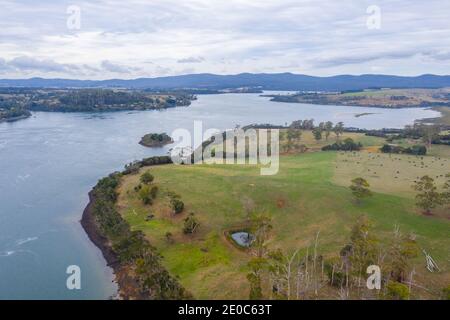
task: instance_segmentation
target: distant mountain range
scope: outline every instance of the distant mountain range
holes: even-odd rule
[[[180,89],[184,88],[197,89],[217,89],[251,87],[256,87],[267,90],[333,91],[356,90],[371,88],[433,88],[450,87],[450,76],[424,75],[414,77],[383,75],[342,75],[327,77],[319,77],[288,73],[267,74],[263,73],[259,74],[242,73],[234,75],[196,74],[151,78],[142,78],[127,80],[116,79],[104,80],[81,80],[36,78],[24,79],[0,79],[0,87],[34,87],[61,88],[76,87],[80,88],[99,87],[116,87],[142,89]]]

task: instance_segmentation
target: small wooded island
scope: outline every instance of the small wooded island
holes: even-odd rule
[[[146,147],[161,147],[163,146],[174,142],[172,138],[170,136],[165,133],[157,134],[159,133],[149,133],[151,134],[147,134],[142,137],[140,142],[138,143]]]

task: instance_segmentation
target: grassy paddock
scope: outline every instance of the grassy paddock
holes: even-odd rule
[[[181,166],[169,165],[150,168],[160,192],[153,206],[143,206],[133,189],[138,183],[139,175],[127,176],[122,182],[118,204],[120,211],[133,228],[142,230],[164,257],[164,264],[172,274],[179,276],[182,284],[198,298],[248,298],[247,269],[248,253],[233,246],[226,237],[226,231],[244,226],[248,218],[243,203],[247,197],[255,203],[255,211],[268,213],[273,219],[273,230],[269,245],[271,249],[281,248],[287,252],[301,247],[303,252],[313,243],[316,233],[320,230],[319,249],[326,257],[336,256],[347,241],[351,227],[359,215],[365,214],[373,220],[379,237],[385,239],[397,224],[403,233],[414,232],[421,247],[427,250],[444,270],[439,275],[426,272],[424,256],[420,256],[416,262],[416,270],[427,286],[438,288],[449,282],[449,240],[450,222],[447,218],[423,216],[415,209],[413,195],[409,186],[412,179],[423,174],[437,175],[437,170],[443,173],[440,163],[432,157],[426,157],[424,169],[411,166],[410,161],[417,161],[416,157],[392,155],[396,160],[392,162],[388,155],[376,155],[363,152],[356,155],[331,152],[318,152],[298,155],[281,156],[280,172],[273,176],[261,176],[258,166],[242,165],[201,165]],[[358,206],[354,204],[351,193],[348,188],[351,178],[358,175],[365,177],[373,186],[374,196]],[[189,212],[194,212],[201,224],[196,235],[190,236],[182,234],[183,220]],[[185,211],[178,216],[173,216],[168,204],[167,191],[176,192],[186,204]],[[367,168],[375,168],[381,176],[374,178]],[[173,234],[173,243],[169,243],[165,238],[166,231]],[[401,171],[397,179],[391,176],[399,167]],[[149,221],[145,219],[150,212],[156,217]],[[385,173],[376,166],[384,164]]]
[[[302,145],[306,146],[307,150],[306,151],[312,152],[321,150],[322,147],[332,144],[338,141],[343,141],[348,138],[353,139],[356,143],[360,142],[365,148],[381,147],[385,143],[385,139],[380,137],[368,136],[362,133],[344,132],[338,139],[332,131],[330,135],[327,140],[323,131],[322,140],[316,140],[311,130],[301,130],[301,136],[299,140],[295,141],[296,146]],[[280,152],[285,154],[288,153],[283,151],[288,143],[287,136],[286,138],[287,129],[282,129],[279,131],[280,145]],[[212,143],[209,147],[217,152],[224,150],[224,143]],[[291,153],[298,153],[297,149],[292,151]]]

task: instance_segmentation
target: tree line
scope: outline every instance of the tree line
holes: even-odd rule
[[[321,122],[316,126],[314,123],[314,119],[306,119],[304,120],[298,120],[294,121],[288,126],[286,131],[282,133],[281,137],[287,142],[283,146],[283,151],[288,152],[293,150],[302,151],[302,152],[306,149],[305,145],[301,144],[302,130],[306,130],[311,131],[316,141],[319,141],[323,139],[328,140],[331,134],[334,133],[338,142],[340,137],[344,132],[345,130],[343,122],[339,122],[335,124],[330,121],[325,122]],[[332,150],[338,150],[336,149],[329,149]]]
[[[3,106],[11,105],[25,110],[36,111],[71,112],[93,112],[108,111],[131,110],[143,110],[169,108],[179,106],[188,106],[195,97],[194,95],[182,92],[168,93],[160,92],[156,94],[148,92],[136,90],[116,90],[99,88],[97,89],[38,89],[22,91],[13,91],[8,98],[0,97],[0,108],[7,108]]]
[[[125,266],[131,270],[130,274],[138,284],[141,295],[147,298],[156,299],[184,299],[192,296],[179,284],[178,280],[171,276],[161,263],[161,257],[156,250],[146,239],[144,234],[140,231],[132,231],[128,223],[125,221],[117,210],[115,205],[118,195],[116,190],[120,183],[121,176],[132,173],[129,167],[122,172],[116,172],[100,180],[92,191],[93,200],[92,213],[102,236],[106,237],[111,244],[111,248],[118,258],[122,266]],[[170,157],[155,157],[145,159],[139,164],[149,163],[156,164],[169,163]],[[141,181],[148,183],[152,180],[147,174]]]

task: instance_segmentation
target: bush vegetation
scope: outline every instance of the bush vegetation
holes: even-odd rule
[[[358,151],[362,148],[362,144],[360,143],[355,143],[352,138],[348,138],[341,142],[337,142],[330,145],[325,146],[321,149],[324,151]]]
[[[161,264],[161,258],[154,248],[150,245],[141,231],[131,231],[129,224],[125,221],[116,209],[115,205],[118,196],[116,190],[124,173],[114,173],[107,177],[100,180],[94,188],[92,193],[93,199],[92,212],[101,235],[107,238],[111,244],[112,249],[117,256],[121,264],[128,266],[133,270],[141,292],[144,296],[154,299],[183,299],[190,296],[174,277],[173,278]],[[147,163],[160,163],[160,157],[143,160]],[[145,185],[141,187],[141,191],[150,187]]]

